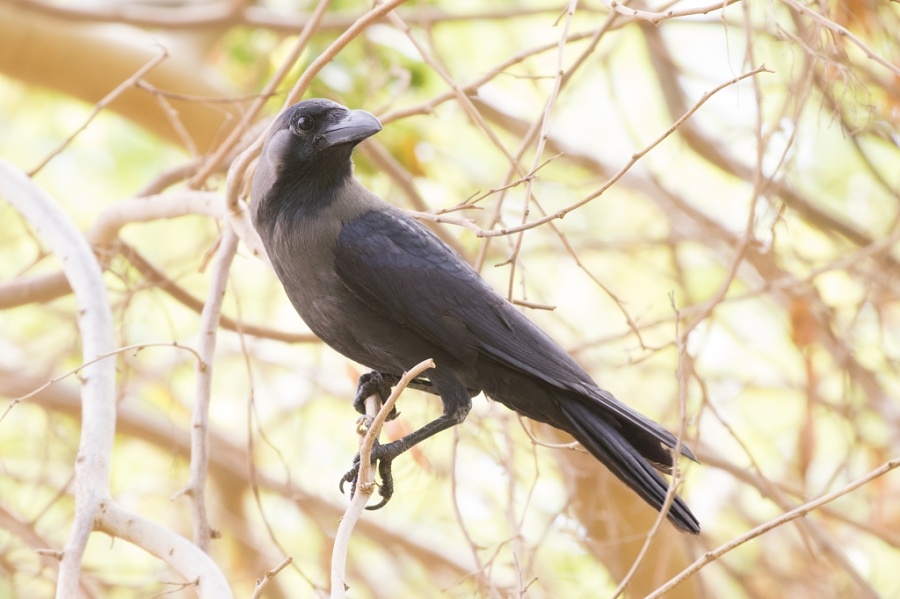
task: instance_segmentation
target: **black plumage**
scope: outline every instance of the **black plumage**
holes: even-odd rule
[[[471,397],[479,392],[528,417],[571,433],[587,450],[651,505],[660,510],[669,484],[656,471],[670,472],[676,438],[657,424],[634,411],[597,386],[587,373],[555,342],[489,286],[463,259],[422,225],[368,191],[352,177],[351,153],[356,144],[382,129],[376,117],[320,98],[297,103],[279,115],[267,138],[258,163],[252,190],[252,218],[291,302],[312,331],[333,348],[352,359],[393,379],[426,358],[433,358],[437,367],[427,372],[427,385],[441,397],[444,410],[439,418],[403,438],[376,448],[382,476],[388,476],[392,459],[416,443],[463,420],[471,407]],[[680,529],[698,534],[699,523],[679,496],[675,498],[667,517]],[[688,448],[682,447],[683,455],[695,459]]]

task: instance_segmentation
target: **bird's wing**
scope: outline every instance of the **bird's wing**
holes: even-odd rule
[[[675,439],[667,430],[632,409],[598,386],[562,348],[494,290],[456,253],[422,225],[398,211],[387,209],[368,211],[344,224],[335,247],[335,270],[349,289],[398,325],[415,331],[465,364],[470,364],[480,356],[532,376],[560,389],[572,391],[583,400],[591,399],[595,406],[623,425],[645,431],[667,446],[674,447]],[[693,459],[693,455],[683,445],[682,452]]]
[[[451,249],[423,226],[398,211],[388,210],[372,210],[344,224],[335,249],[335,269],[348,288],[399,324],[414,330],[465,363],[470,363],[480,354],[538,377],[555,386],[580,390],[581,385],[594,385],[587,374],[550,338],[489,286],[474,270]]]

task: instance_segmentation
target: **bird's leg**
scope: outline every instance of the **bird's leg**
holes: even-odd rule
[[[408,383],[406,387],[409,388],[424,391],[436,395],[440,395],[433,383],[432,383],[426,378],[417,377]],[[385,373],[380,373],[382,379],[392,387],[399,383],[402,377],[393,374]]]
[[[383,445],[376,440],[372,448],[371,457],[372,463],[378,463],[378,470],[382,480],[379,490],[382,501],[365,509],[374,510],[383,507],[390,499],[393,493],[392,461],[398,456],[424,440],[438,433],[462,422],[466,417],[471,407],[471,400],[467,392],[463,388],[461,393],[446,394],[441,396],[444,403],[444,413],[431,422],[395,441]],[[351,494],[354,493],[359,471],[360,457],[358,453],[354,459],[352,468],[341,478],[340,488],[343,493],[343,483],[351,483]]]

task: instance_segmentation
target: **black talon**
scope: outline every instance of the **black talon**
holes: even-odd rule
[[[382,445],[376,440],[371,453],[371,461],[374,466],[377,462],[378,473],[381,479],[379,487],[379,494],[383,499],[375,505],[365,507],[368,510],[377,510],[384,506],[393,496],[394,488],[392,472],[392,462],[396,455],[393,449],[393,444]],[[351,483],[350,494],[351,500],[356,492],[359,474],[360,461],[360,455],[357,453],[353,461],[353,465],[340,480],[339,489],[343,493],[345,483]]]
[[[382,480],[379,490],[379,495],[383,498],[380,502],[371,506],[366,506],[366,510],[377,510],[383,507],[390,500],[393,495],[394,489],[392,473],[392,459],[382,459],[378,465],[378,470]]]
[[[470,404],[467,398],[478,394],[477,390],[467,389],[467,397],[463,399],[464,409],[455,414],[446,415],[404,438],[382,446],[376,439],[371,455],[372,464],[377,466],[380,478],[379,491],[382,501],[365,509],[372,510],[380,509],[390,500],[394,492],[394,485],[392,473],[392,460],[418,442],[453,423],[462,420]],[[398,384],[401,377],[390,373],[372,371],[359,376],[357,390],[353,403],[355,409],[362,414],[366,414],[365,400],[374,394],[378,394],[384,404],[390,396],[392,386]],[[339,483],[339,488],[343,494],[345,483],[351,483],[350,498],[354,496],[358,482],[360,458],[358,453],[354,459],[352,468],[344,474]],[[415,378],[406,387],[440,395],[431,379]],[[399,414],[394,407],[388,415],[387,420],[395,418]]]
[[[392,386],[399,381],[399,377],[382,373],[377,371],[372,371],[359,376],[357,390],[353,403],[355,410],[361,414],[366,414],[366,408],[365,403],[366,399],[372,395],[376,394],[380,397],[382,405],[386,402],[390,396]],[[391,421],[400,414],[394,405],[386,419]]]
[[[355,492],[356,482],[358,477],[360,461],[360,455],[357,453],[354,459],[352,467],[343,476],[339,482],[339,489],[342,494],[344,493],[344,484],[349,482],[351,484],[350,489],[350,494],[351,500]]]

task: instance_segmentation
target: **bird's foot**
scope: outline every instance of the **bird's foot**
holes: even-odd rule
[[[357,391],[353,403],[355,410],[361,414],[366,414],[366,408],[365,404],[367,397],[377,394],[380,398],[383,405],[390,396],[392,388],[392,380],[389,375],[385,375],[377,371],[372,371],[362,375],[358,379]],[[395,405],[387,415],[387,420],[394,420],[399,414]]]
[[[397,451],[394,442],[383,445],[376,440],[371,450],[371,464],[376,464],[381,481],[379,488],[379,494],[382,499],[379,503],[365,508],[368,510],[377,510],[384,506],[392,497],[394,490],[392,471],[392,461],[402,451]],[[351,499],[356,492],[359,480],[360,462],[360,456],[358,452],[354,459],[352,467],[342,477],[338,488],[344,493],[344,483],[350,483],[350,493]]]

